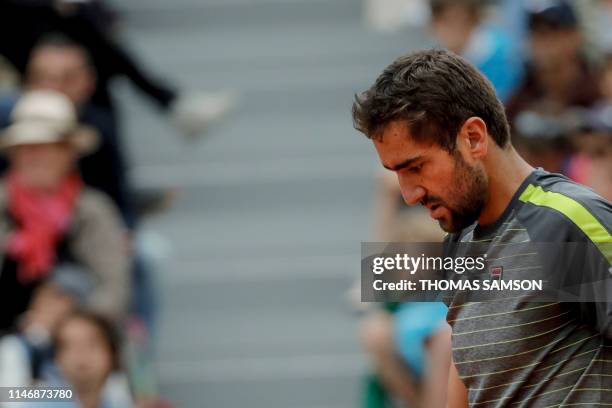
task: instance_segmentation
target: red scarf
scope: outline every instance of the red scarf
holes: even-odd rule
[[[18,263],[17,276],[20,282],[27,283],[43,278],[50,272],[56,259],[56,245],[70,225],[72,214],[76,200],[82,188],[81,178],[75,174],[68,177],[52,192],[40,192],[23,185],[14,174],[8,174],[8,209],[18,228],[9,235],[6,246],[6,252]]]

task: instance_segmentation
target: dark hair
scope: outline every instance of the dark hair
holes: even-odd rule
[[[579,23],[578,16],[570,3],[564,0],[553,1],[543,8],[537,8],[528,11],[527,20],[527,26],[530,32],[545,31],[559,31],[579,28]]]
[[[79,42],[64,34],[59,32],[49,32],[40,37],[32,49],[31,53],[38,49],[47,47],[64,48],[77,48],[81,53],[85,59],[85,63],[88,68],[93,70],[94,68],[93,60],[91,54],[85,46]]]
[[[60,324],[55,332],[54,343],[55,354],[61,349],[60,332],[70,320],[82,320],[87,322],[94,326],[98,330],[107,346],[111,357],[112,362],[111,365],[113,370],[119,370],[121,367],[121,340],[117,329],[113,323],[105,317],[95,312],[86,310],[78,310],[65,317]]]
[[[355,97],[352,111],[355,128],[369,137],[378,140],[382,138],[381,132],[391,121],[404,120],[408,122],[412,137],[417,141],[435,143],[450,152],[454,151],[458,132],[465,121],[472,116],[480,117],[485,123],[489,134],[500,147],[505,147],[509,142],[510,136],[509,126],[502,103],[498,100],[491,84],[475,67],[462,58],[448,51],[437,49],[417,51],[401,57],[385,69],[371,88]]]

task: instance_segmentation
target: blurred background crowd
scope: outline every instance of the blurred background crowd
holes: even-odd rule
[[[406,207],[394,175],[376,169],[372,148],[350,129],[351,96],[369,85],[383,66],[408,50],[433,45],[450,49],[471,61],[489,78],[507,108],[515,146],[532,165],[563,174],[612,199],[612,32],[612,0],[253,0],[108,1],[98,0],[0,0],[0,144],[2,179],[0,189],[0,386],[50,385],[71,387],[77,396],[70,407],[263,406],[320,407],[436,407],[450,354],[443,308],[409,304],[362,304],[357,288],[342,296],[356,275],[361,240],[439,242],[443,234],[426,213]]]
[[[127,173],[128,163],[119,109],[111,87],[114,78],[124,78],[151,100],[186,139],[200,137],[210,124],[231,109],[235,96],[230,92],[187,92],[156,78],[121,44],[119,13],[105,1],[9,1],[0,1],[0,119],[3,181],[0,186],[2,265],[0,273],[0,385],[5,386],[55,385],[73,388],[76,398],[69,406],[97,407],[170,406],[159,396],[153,365],[152,341],[156,314],[156,299],[153,280],[154,260],[140,242],[139,223],[148,216],[169,206],[176,192],[165,188],[139,189],[132,186]]]

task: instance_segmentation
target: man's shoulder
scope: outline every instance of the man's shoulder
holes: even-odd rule
[[[526,187],[519,196],[520,205],[517,211],[516,216],[522,225],[527,229],[532,240],[541,241],[582,241],[587,239],[596,243],[607,243],[612,242],[611,234],[612,228],[612,204],[589,188],[568,179],[562,175],[544,172],[540,172]]]

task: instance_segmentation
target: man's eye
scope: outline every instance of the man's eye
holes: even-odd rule
[[[422,166],[423,165],[415,165],[417,166],[412,166],[408,168],[408,171],[412,173],[417,173],[421,170]]]

